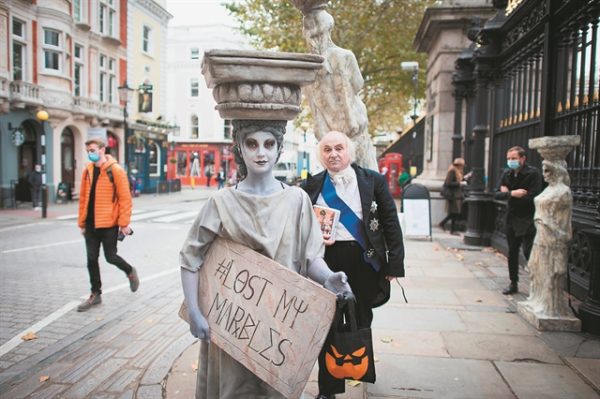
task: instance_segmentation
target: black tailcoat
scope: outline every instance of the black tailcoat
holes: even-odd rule
[[[405,277],[404,264],[404,249],[401,229],[399,223],[395,202],[389,191],[385,178],[377,172],[351,164],[356,174],[363,215],[363,226],[366,233],[368,244],[367,253],[378,258],[379,262],[382,266],[379,272],[379,293],[373,303],[373,307],[382,305],[390,298],[390,282],[384,277],[388,276]],[[313,204],[315,204],[322,189],[325,173],[324,171],[310,177],[304,184],[303,188],[309,195]]]

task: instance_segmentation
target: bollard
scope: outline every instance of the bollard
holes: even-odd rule
[[[41,188],[42,211],[42,218],[46,218],[47,216],[48,195],[48,190],[47,185],[43,184]]]

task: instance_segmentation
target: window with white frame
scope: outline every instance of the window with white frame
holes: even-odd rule
[[[44,34],[43,44],[44,58],[44,69],[58,72],[61,71],[61,60],[63,56],[62,43],[62,33],[56,30],[44,28],[43,30]]]
[[[99,7],[98,14],[98,29],[100,33],[106,36],[116,37],[115,26],[116,16],[117,14],[115,0],[98,0]]]
[[[199,60],[199,48],[194,47],[196,48],[190,48],[190,58],[193,60]]]
[[[199,95],[199,79],[197,78],[192,78],[191,80],[190,93],[191,97],[198,97]]]
[[[160,146],[155,142],[150,144],[149,163],[149,176],[159,176],[160,174],[159,166],[160,154]]]
[[[224,119],[224,139],[229,140],[233,139],[232,138],[232,120],[230,119]]]
[[[197,115],[192,115],[191,118],[191,138],[198,138],[199,134],[199,119]]]
[[[84,47],[79,44],[74,44],[74,64],[73,87],[73,96],[82,96],[83,90],[84,77],[83,75],[85,70],[84,67]]]
[[[148,26],[144,25],[142,29],[142,49],[144,53],[151,54],[152,52],[152,29]]]
[[[99,88],[98,94],[100,102],[105,102],[107,98],[107,92],[106,90],[108,77],[107,58],[105,55],[101,54],[99,58],[99,75],[98,90]]]
[[[73,0],[73,18],[75,22],[82,22],[84,13],[83,12],[83,4],[82,0]]]
[[[108,65],[108,83],[107,87],[108,95],[108,102],[112,104],[116,103],[116,60],[113,58],[109,58]]]
[[[26,53],[27,46],[26,37],[26,22],[13,18],[12,23],[12,62],[13,80],[26,80],[26,59],[27,61]]]

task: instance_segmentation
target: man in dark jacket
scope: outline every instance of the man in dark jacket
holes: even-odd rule
[[[30,185],[32,197],[32,205],[35,210],[39,210],[41,205],[41,189],[43,182],[41,170],[41,165],[36,164],[33,171],[31,171],[28,177],[28,181]]]
[[[343,271],[347,274],[349,283],[356,298],[357,323],[359,328],[370,327],[373,317],[372,308],[384,304],[390,297],[390,281],[397,277],[404,277],[404,250],[401,230],[394,201],[389,191],[385,178],[375,171],[365,169],[351,163],[354,158],[354,149],[352,141],[345,134],[333,131],[326,134],[318,144],[318,158],[326,170],[308,178],[303,187],[310,197],[313,204],[341,210],[340,220],[335,231],[335,236],[325,241],[327,246],[324,259],[333,271]],[[319,356],[319,398],[333,398],[335,393],[344,393],[344,379],[335,379],[326,372],[321,361],[324,356]]]
[[[519,249],[522,245],[525,257],[528,261],[536,232],[533,220],[535,211],[534,198],[542,191],[542,177],[538,169],[527,164],[526,161],[525,150],[521,147],[516,146],[509,149],[507,153],[507,164],[508,168],[502,175],[498,190],[495,194],[495,199],[508,200],[506,223],[506,234],[508,246],[508,264],[510,280],[510,285],[501,292],[506,295],[518,292]]]

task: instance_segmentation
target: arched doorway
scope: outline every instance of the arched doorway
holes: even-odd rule
[[[75,169],[74,146],[74,134],[70,128],[65,128],[61,135],[61,182],[68,184],[70,188],[74,187],[75,177]]]
[[[106,154],[108,154],[112,156],[118,163],[119,161],[119,142],[117,136],[110,132],[107,132],[107,143]]]

